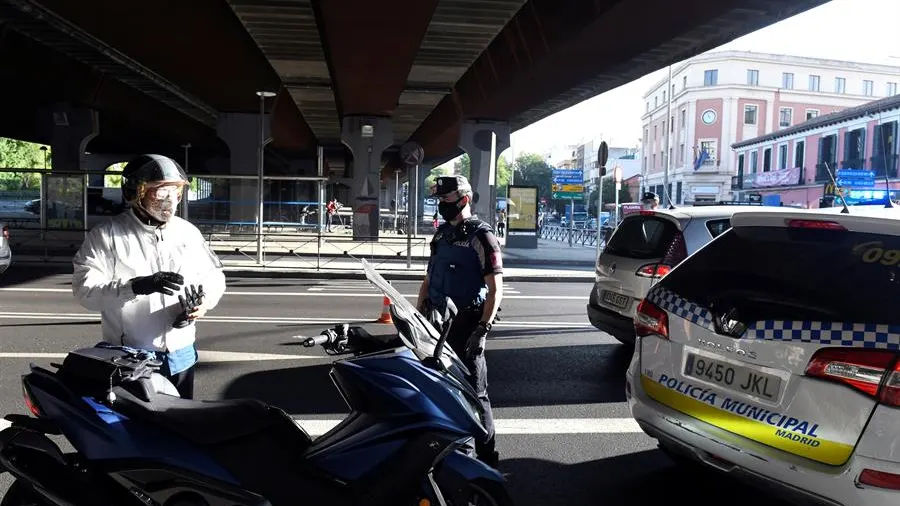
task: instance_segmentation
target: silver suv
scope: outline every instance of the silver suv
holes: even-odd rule
[[[655,283],[683,260],[713,239],[730,228],[730,217],[736,213],[749,211],[784,210],[778,207],[722,205],[677,208],[670,210],[643,211],[626,217],[616,229],[606,246],[597,258],[595,269],[595,283],[590,294],[587,311],[590,322],[598,329],[610,334],[622,343],[633,344],[635,339],[633,320],[636,307]]]

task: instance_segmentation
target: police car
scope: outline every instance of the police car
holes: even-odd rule
[[[691,460],[750,481],[805,504],[883,506],[900,504],[900,208],[866,207],[841,214],[840,209],[737,213],[731,219],[732,227],[678,265],[651,288],[637,309],[634,322],[637,341],[626,379],[626,393],[632,414],[643,430],[677,461]]]

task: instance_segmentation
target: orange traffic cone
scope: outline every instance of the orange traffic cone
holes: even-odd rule
[[[390,299],[386,296],[384,296],[383,301],[383,306],[381,315],[376,321],[376,323],[389,324],[393,323],[389,308],[390,304],[391,304]]]

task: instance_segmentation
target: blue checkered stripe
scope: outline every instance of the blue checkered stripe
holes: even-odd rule
[[[777,341],[790,341],[828,345],[895,350],[900,350],[900,325],[890,325],[838,322],[798,321],[775,321],[770,320],[756,322],[749,326],[744,337],[751,339]]]
[[[702,327],[713,329],[712,315],[708,309],[690,301],[664,288],[655,288],[647,295],[647,300],[664,310]]]

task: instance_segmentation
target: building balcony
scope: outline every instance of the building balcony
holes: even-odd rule
[[[853,159],[848,159],[841,162],[841,169],[849,169],[866,170],[866,158],[855,158]]]
[[[836,162],[828,162],[827,167],[825,163],[820,163],[816,165],[816,173],[815,182],[832,182],[832,176],[834,176],[836,171]]]
[[[898,155],[888,155],[887,157],[883,156],[875,156],[870,159],[871,164],[871,168],[875,173],[876,178],[880,177],[884,178],[886,174],[890,178],[898,177]]]
[[[741,175],[731,177],[731,190],[742,190],[744,187],[744,183],[743,179],[745,178]]]

